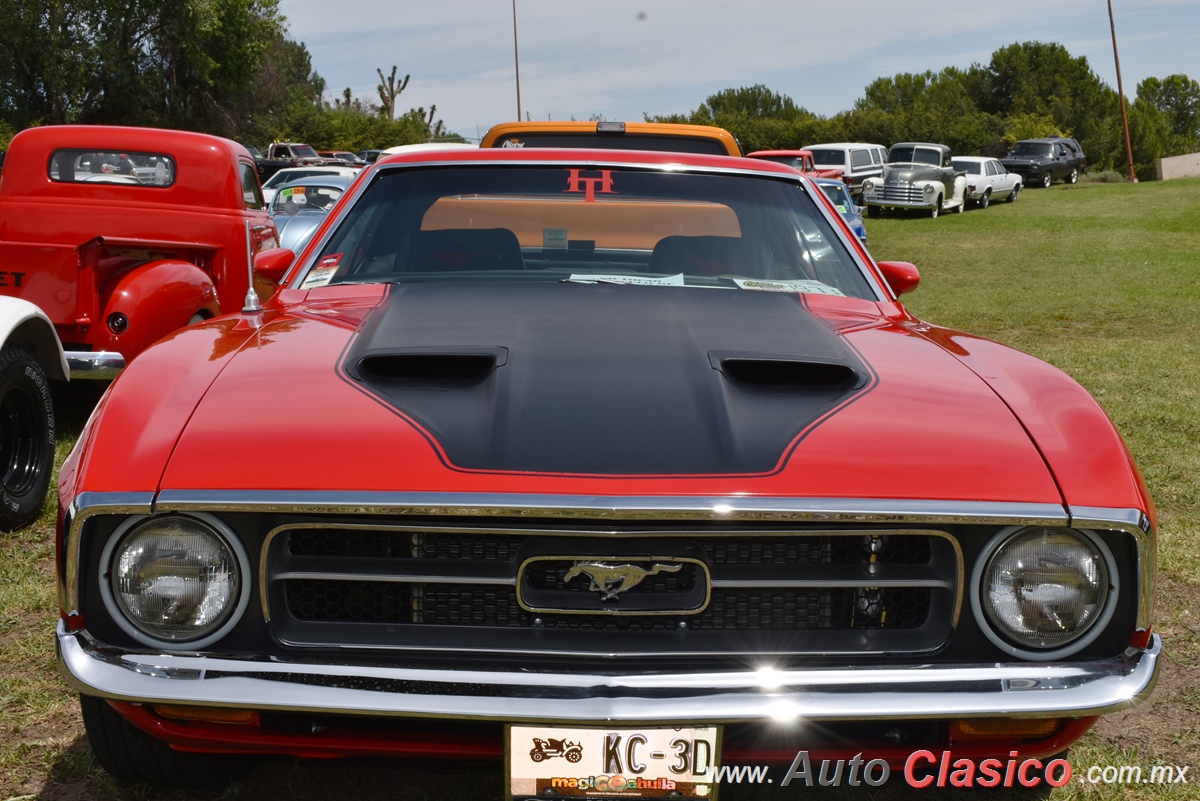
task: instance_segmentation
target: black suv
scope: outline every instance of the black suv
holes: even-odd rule
[[[1008,171],[1020,174],[1026,186],[1036,186],[1049,187],[1054,179],[1062,179],[1071,184],[1076,183],[1080,172],[1086,168],[1086,159],[1078,142],[1071,138],[1052,137],[1019,141],[1001,162]]]

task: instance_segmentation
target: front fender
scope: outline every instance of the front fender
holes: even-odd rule
[[[191,262],[159,260],[146,263],[118,276],[101,290],[104,304],[102,316],[96,322],[97,329],[93,348],[118,351],[129,361],[151,344],[172,332],[187,325],[197,313],[210,317],[220,316],[216,288],[210,276]],[[123,314],[129,323],[123,331],[115,332],[109,321],[117,314]]]
[[[69,370],[61,343],[53,326],[46,314],[30,302],[0,295],[0,346],[11,341],[25,347],[37,361],[49,379],[63,381],[68,380]]]

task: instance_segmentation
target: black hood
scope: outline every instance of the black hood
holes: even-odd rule
[[[762,474],[777,470],[798,436],[873,386],[874,374],[841,338],[806,309],[801,294],[716,289],[561,283],[461,283],[396,284],[350,345],[341,365],[344,378],[423,427],[449,466],[466,469],[584,474]]]

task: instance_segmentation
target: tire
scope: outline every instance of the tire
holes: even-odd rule
[[[1041,186],[1044,188],[1049,188],[1052,183],[1052,175],[1050,171],[1046,171],[1041,178]]]
[[[125,720],[103,699],[87,696],[79,696],[85,729],[94,755],[103,768],[119,782],[211,791],[221,789],[229,784],[238,772],[236,759],[230,756],[177,752],[163,742],[152,738]]]
[[[990,204],[991,190],[987,189],[979,199],[976,206],[980,209],[987,209]]]
[[[0,350],[0,530],[6,531],[22,527],[33,521],[41,511],[54,469],[55,437],[53,405],[49,384],[41,367],[25,347],[10,342]]]
[[[935,219],[939,216],[942,206],[942,196],[938,196],[934,205],[930,210],[931,218]]]
[[[1016,184],[1007,199],[1007,203],[1013,203],[1017,202],[1018,196],[1021,190],[1021,184]]]
[[[568,762],[573,763],[571,764],[577,763],[581,760],[582,754],[582,750],[573,750],[567,752],[565,756]]]
[[[882,208],[878,206],[870,206],[870,204],[867,208],[867,216],[872,219],[879,219],[882,215]]]
[[[1077,184],[1079,175],[1077,168],[1072,168],[1066,179],[1066,183],[1071,184]]]
[[[530,752],[530,757],[533,762],[538,763],[542,762],[545,758],[545,754],[543,752],[534,750]]]

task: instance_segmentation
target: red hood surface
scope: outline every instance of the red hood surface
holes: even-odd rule
[[[749,495],[835,498],[927,499],[1063,503],[1054,478],[1021,424],[991,388],[956,357],[903,324],[883,316],[876,304],[847,298],[805,297],[795,312],[820,320],[874,372],[871,389],[827,414],[782,452],[778,465],[767,471],[695,475],[574,474],[473,468],[455,464],[427,429],[359,387],[341,370],[345,357],[387,298],[380,287],[341,287],[281,294],[293,301],[245,340],[199,401],[170,455],[158,490],[294,490],[584,494],[591,495]]]

